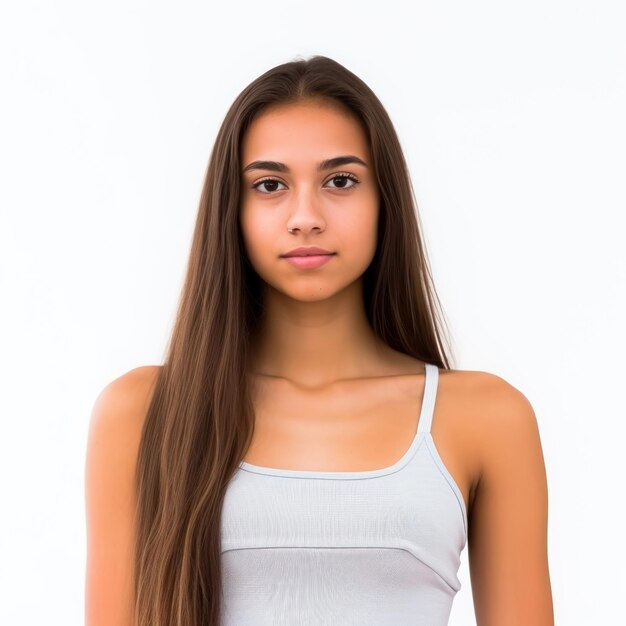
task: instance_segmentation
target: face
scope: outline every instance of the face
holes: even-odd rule
[[[249,127],[242,141],[242,188],[240,212],[240,227],[250,263],[268,286],[294,299],[308,301],[325,299],[357,281],[370,264],[376,250],[379,196],[366,137],[357,120],[341,108],[315,101],[275,106],[263,112]],[[315,267],[299,258],[291,262],[282,256],[295,248],[312,246],[323,248],[333,255],[323,257],[324,263]],[[338,157],[352,157],[348,160],[325,163]]]

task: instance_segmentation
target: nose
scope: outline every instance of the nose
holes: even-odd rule
[[[308,186],[304,186],[299,188],[298,192],[292,195],[287,222],[287,229],[291,232],[296,229],[304,232],[308,232],[316,228],[323,231],[325,227],[325,222],[322,201],[313,188]]]

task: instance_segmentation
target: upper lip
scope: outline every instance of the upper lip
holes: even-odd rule
[[[329,255],[334,253],[319,247],[311,246],[309,247],[301,247],[295,248],[286,253],[280,256],[285,257],[300,256],[323,255]]]

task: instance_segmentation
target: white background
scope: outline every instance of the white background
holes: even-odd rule
[[[0,12],[0,498],[0,624],[70,625],[83,623],[85,542],[84,459],[90,412],[95,398],[107,383],[134,367],[161,362],[183,276],[205,168],[216,133],[230,103],[251,80],[279,63],[314,54],[331,56],[365,80],[387,108],[406,151],[437,289],[452,331],[457,369],[487,370],[504,378],[528,396],[538,418],[549,480],[549,557],[557,625],[622,624],[626,564],[624,544],[625,420],[624,376],[626,152],[626,19],[620,1],[492,1],[249,3],[56,2],[5,3]],[[450,623],[461,626],[475,624],[466,550],[459,575],[463,585],[454,602]]]

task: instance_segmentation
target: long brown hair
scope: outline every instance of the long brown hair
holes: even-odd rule
[[[266,106],[319,98],[347,107],[360,122],[369,141],[380,197],[377,251],[363,277],[365,309],[373,331],[392,348],[445,369],[450,369],[443,340],[441,307],[433,285],[408,170],[394,127],[380,100],[362,80],[339,63],[322,55],[280,64],[258,77],[239,94],[221,124],[212,150],[201,195],[186,274],[174,325],[143,427],[136,472],[137,507],[134,573],[136,626],[218,626],[222,599],[220,521],[223,501],[228,483],[253,440],[254,414],[247,378],[250,339],[260,318],[263,284],[246,257],[238,221],[241,180],[240,146],[246,129]]]

